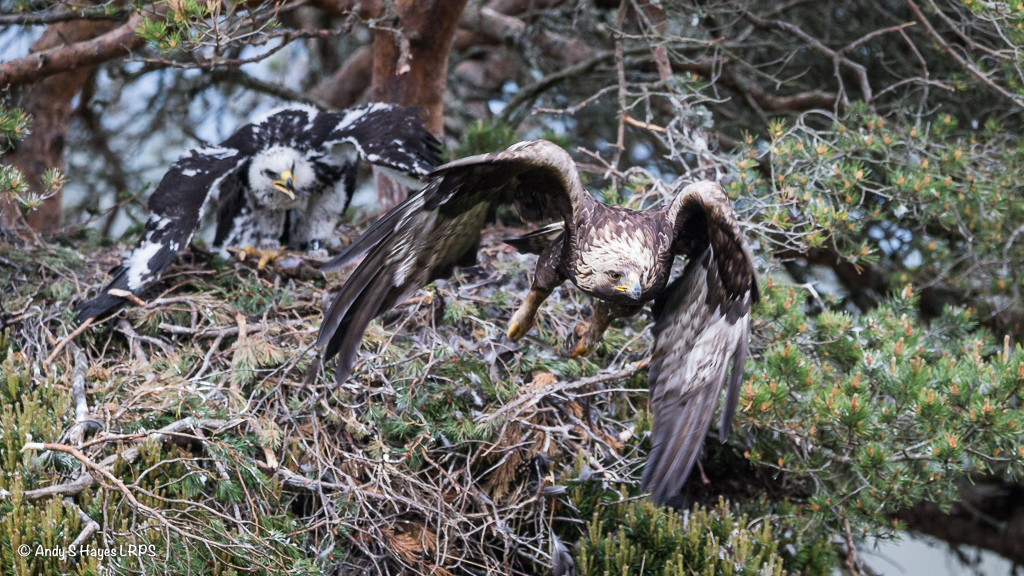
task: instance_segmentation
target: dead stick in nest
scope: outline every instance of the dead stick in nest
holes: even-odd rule
[[[238,337],[235,344],[235,353],[231,364],[235,365],[240,356],[247,346],[248,337],[247,332],[247,324],[245,316],[240,313],[236,313],[235,318],[237,325],[238,332]],[[239,385],[236,379],[230,377],[229,382],[229,390],[232,398],[240,398],[241,396]]]
[[[130,507],[143,515],[154,519],[168,530],[188,539],[189,538],[203,543],[212,548],[229,548],[247,546],[240,544],[232,545],[218,543],[179,527],[166,518],[160,511],[139,502],[129,488],[107,468],[90,460],[87,456],[75,447],[56,443],[44,443],[28,442],[23,445],[21,451],[36,450],[46,450],[67,453],[81,462],[83,466],[101,476],[123,495]]]
[[[200,338],[230,337],[239,334],[239,326],[235,326],[216,328],[193,328],[166,323],[159,323],[158,329],[165,332],[176,335],[188,335]],[[303,324],[308,320],[300,318],[277,323],[270,325],[261,324],[247,329],[248,333],[255,333],[269,330],[273,328],[285,328]]]
[[[147,303],[139,297],[130,291],[119,289],[110,289],[107,293],[114,296],[126,299],[141,307],[146,307]]]
[[[343,484],[333,483],[315,480],[302,476],[284,467],[272,468],[268,465],[257,460],[257,466],[262,469],[271,470],[281,477],[283,484],[290,487],[302,489],[315,492],[320,490],[337,491],[344,493],[357,493],[370,499],[383,500],[389,500],[386,495]]]
[[[65,502],[76,510],[83,527],[81,532],[67,549],[77,551],[91,536],[101,529],[101,525],[87,515],[71,498],[65,498]]]
[[[193,335],[199,338],[204,338],[233,336],[238,334],[238,326],[207,329],[185,327],[166,323],[160,323],[157,328],[162,331],[177,335]]]
[[[61,350],[71,341],[93,324],[95,318],[89,318],[77,328],[70,333],[56,345],[54,349],[44,362],[45,366],[51,365]]]
[[[156,510],[139,502],[129,488],[106,468],[92,461],[83,453],[75,447],[56,443],[48,443],[26,442],[20,451],[24,452],[30,450],[44,450],[67,453],[81,462],[85,468],[97,474],[115,487],[115,489],[123,495],[132,508],[140,512],[144,515],[155,519],[169,530],[186,537],[192,537],[211,545],[215,544],[207,539],[187,533],[173,524]]]
[[[629,377],[648,365],[649,360],[645,359],[631,366],[612,373],[601,374],[588,378],[572,381],[562,382],[552,386],[548,389],[535,390],[506,405],[500,409],[492,413],[476,419],[477,424],[489,422],[501,415],[518,408],[525,409],[536,404],[543,398],[551,394],[563,391],[587,386],[613,380]]]
[[[232,421],[217,419],[197,419],[189,417],[172,423],[155,431],[145,434],[135,434],[122,438],[140,441],[152,436],[172,435],[185,430],[203,427],[222,429],[229,426],[239,424],[242,420]],[[24,498],[30,501],[56,495],[67,496],[77,494],[90,486],[97,481],[91,472],[85,471],[76,479],[64,484],[53,485],[24,492]],[[112,467],[118,459],[122,459],[129,463],[133,462],[140,454],[140,446],[134,446],[118,454],[114,454],[103,459],[98,465],[105,468]],[[90,445],[101,440],[94,440]],[[0,500],[4,499],[0,493]]]
[[[69,431],[67,437],[76,447],[81,445],[88,427],[89,411],[85,388],[85,380],[88,362],[82,349],[73,343],[69,343],[69,348],[74,358],[74,366],[71,377],[72,396],[75,404],[75,423]]]

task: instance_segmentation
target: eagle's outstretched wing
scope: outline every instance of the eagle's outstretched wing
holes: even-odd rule
[[[173,260],[177,252],[187,247],[200,223],[204,204],[228,179],[233,189],[241,186],[246,164],[254,154],[275,140],[296,141],[304,128],[310,125],[318,112],[308,106],[276,110],[239,129],[220,145],[194,149],[179,158],[166,173],[148,201],[149,217],[143,239],[124,262],[111,271],[112,279],[97,297],[78,305],[76,322],[81,323],[90,318],[103,318],[115,312],[126,303],[126,299],[110,293],[112,289],[138,294],[155,281]]]
[[[273,110],[239,129],[219,146],[196,149],[183,156],[170,168],[149,200],[150,216],[142,242],[122,264],[111,271],[113,278],[97,297],[79,305],[76,321],[80,323],[89,318],[107,316],[125,304],[126,299],[109,293],[111,289],[139,293],[152,283],[173,260],[176,253],[187,246],[200,223],[202,206],[213,193],[222,188],[234,191],[229,199],[238,205],[220,207],[217,244],[224,240],[246,201],[239,191],[246,186],[245,174],[247,163],[255,154],[273,145],[283,145],[328,156],[333,145],[347,141],[367,161],[410,174],[424,175],[440,163],[439,151],[440,143],[426,131],[416,109],[384,104],[373,104],[342,112],[320,112],[311,106],[293,105]]]
[[[311,147],[328,149],[338,144],[346,143],[352,145],[361,158],[369,163],[393,169],[405,174],[421,176],[427,174],[440,164],[440,142],[427,131],[416,107],[405,107],[382,103],[374,103],[340,112],[321,112],[314,117],[308,131]]]
[[[650,490],[652,501],[663,503],[679,491],[695,463],[723,388],[727,388],[727,398],[722,410],[719,428],[720,439],[725,442],[736,407],[747,354],[750,304],[758,300],[758,287],[751,254],[724,192],[719,185],[711,182],[699,182],[686,187],[662,213],[674,226],[673,252],[689,257],[682,275],[666,288],[653,307],[655,340],[649,372],[650,403],[653,414],[652,447],[643,477],[643,489]]]
[[[125,261],[111,271],[112,279],[99,295],[77,307],[76,322],[81,323],[90,318],[102,318],[116,311],[127,302],[125,298],[111,294],[110,290],[120,290],[138,294],[158,277],[173,260],[177,252],[188,245],[199,224],[202,208],[209,194],[218,188],[225,179],[237,177],[238,168],[249,159],[235,147],[206,147],[193,150],[176,161],[164,176],[148,203],[150,214],[142,241]]]
[[[373,318],[387,311],[433,280],[450,276],[455,267],[475,264],[481,230],[498,205],[514,203],[521,217],[533,221],[554,218],[562,218],[570,237],[575,229],[574,219],[593,199],[581,186],[574,162],[568,154],[556,145],[543,140],[517,144],[502,152],[465,158],[448,164],[431,173],[429,184],[383,216],[346,250],[321,268],[328,271],[340,268],[361,254],[369,252],[349,278],[326,312],[317,341],[325,360],[339,354],[335,380],[340,384],[348,378],[365,329]]]

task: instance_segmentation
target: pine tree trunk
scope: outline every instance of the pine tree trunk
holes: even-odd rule
[[[467,0],[396,0],[395,5],[397,17],[392,29],[376,28],[373,41],[374,58],[371,90],[372,100],[421,107],[426,126],[435,136],[443,137],[443,107],[450,49]],[[379,208],[382,212],[388,210],[406,198],[406,190],[402,185],[389,179],[383,173],[375,171],[378,189]]]
[[[65,141],[72,110],[72,100],[80,92],[92,71],[93,67],[81,67],[45,78],[26,90],[23,99],[23,108],[33,119],[30,134],[5,156],[4,162],[17,168],[23,173],[33,191],[40,191],[41,179],[46,169],[54,167],[64,170],[65,160]],[[81,20],[50,25],[40,38],[32,45],[31,52],[39,52],[61,46],[94,38],[113,29],[114,22],[97,20]],[[56,229],[60,223],[62,197],[59,193],[46,200],[40,208],[25,217],[29,225],[42,232],[50,232]],[[16,220],[15,206],[3,206],[5,227]]]

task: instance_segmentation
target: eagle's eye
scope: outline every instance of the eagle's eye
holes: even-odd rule
[[[275,172],[269,169],[265,169],[263,172],[264,175],[273,180],[274,179],[278,179],[279,175]]]
[[[613,272],[608,272],[608,276],[614,281],[618,281],[622,279],[623,275],[623,273],[616,271],[611,271]]]

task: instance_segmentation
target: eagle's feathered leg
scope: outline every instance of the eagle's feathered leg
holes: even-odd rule
[[[535,322],[538,309],[545,299],[551,294],[552,290],[545,290],[532,286],[526,298],[523,303],[516,311],[511,319],[507,333],[508,338],[515,340],[519,340],[531,329]]]
[[[603,300],[595,299],[590,323],[584,330],[580,325],[576,328],[582,331],[582,334],[577,333],[579,340],[569,353],[570,357],[588,356],[595,351],[603,339],[603,335],[614,319],[633,316],[641,310],[643,306],[630,307],[611,304]]]
[[[535,271],[535,275],[533,283],[527,297],[511,318],[507,335],[511,340],[519,340],[533,327],[539,307],[555,288],[562,284],[567,279],[560,271],[559,263],[561,259],[562,241],[558,239],[547,246],[540,254]]]
[[[595,300],[592,309],[592,313],[590,322],[576,344],[570,351],[570,357],[586,357],[593,353],[597,348],[603,338],[603,335],[615,317],[610,306],[602,300]]]

